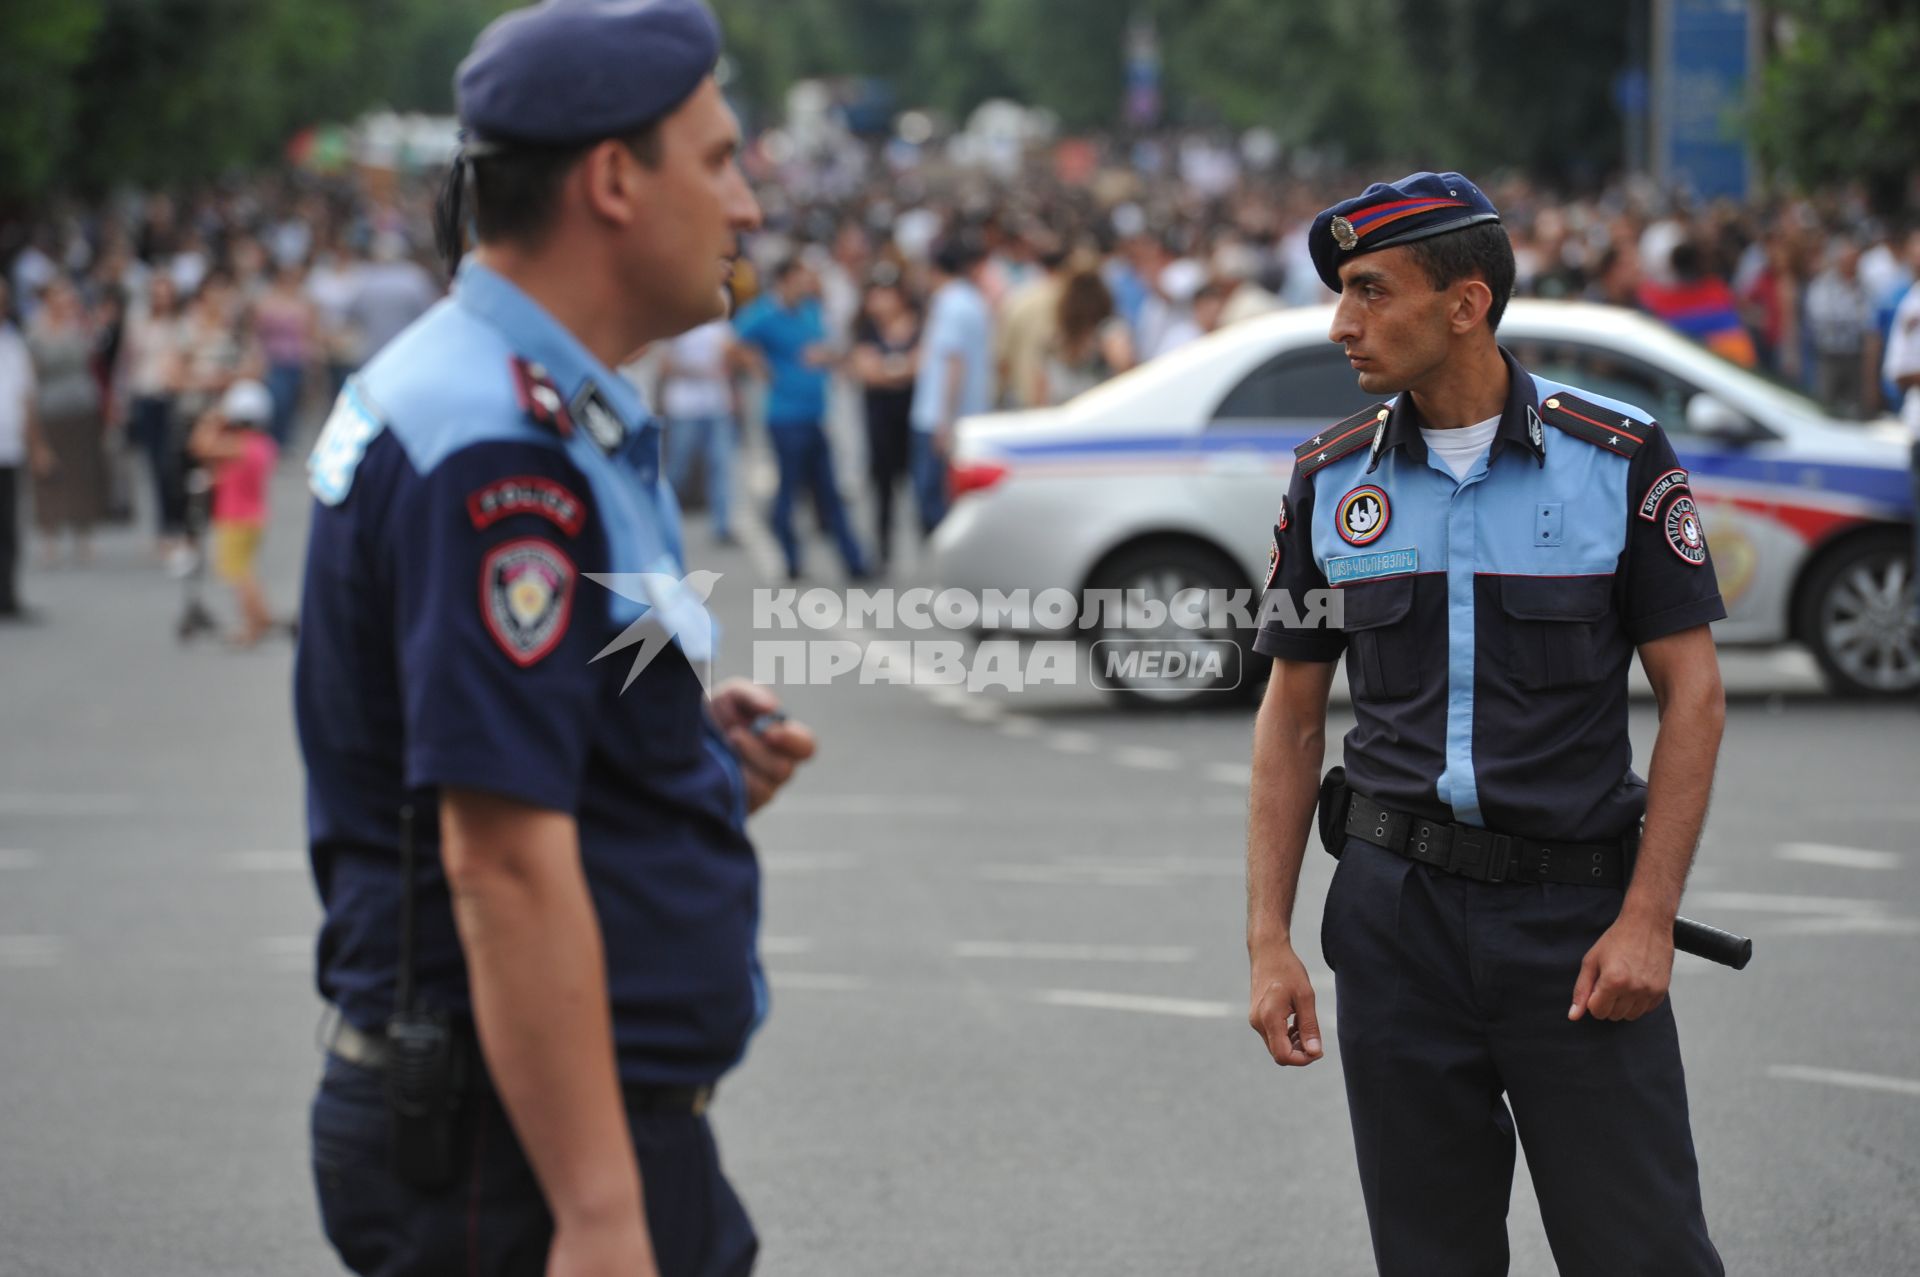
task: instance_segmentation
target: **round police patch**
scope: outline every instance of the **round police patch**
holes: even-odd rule
[[[1289,527],[1289,512],[1286,498],[1283,494],[1280,500],[1276,524],[1276,530],[1283,532]]]
[[[1280,553],[1277,537],[1270,545],[1267,575],[1264,588],[1271,589],[1276,578],[1280,560]]]
[[[1701,566],[1707,561],[1707,548],[1698,513],[1690,496],[1678,495],[1668,504],[1663,522],[1663,530],[1667,543],[1682,560],[1694,566]]]
[[[1356,546],[1370,544],[1385,532],[1390,516],[1390,505],[1386,493],[1375,485],[1366,485],[1349,491],[1338,503],[1334,520],[1336,530],[1343,540]]]
[[[569,619],[574,582],[577,574],[571,560],[559,548],[547,542],[528,538],[504,543],[487,553],[481,567],[480,600],[483,619],[490,634],[509,658],[523,668],[538,662],[561,641]]]

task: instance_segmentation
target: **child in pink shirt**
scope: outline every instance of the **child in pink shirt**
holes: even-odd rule
[[[273,408],[270,392],[258,381],[244,380],[233,383],[218,405],[197,422],[188,446],[194,455],[213,469],[211,516],[212,558],[216,573],[233,587],[242,618],[242,627],[233,640],[241,646],[252,646],[273,626],[256,571],[259,549],[269,512],[268,496],[271,477],[277,458],[277,448],[269,433]]]

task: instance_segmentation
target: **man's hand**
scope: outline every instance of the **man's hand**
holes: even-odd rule
[[[549,1252],[546,1270],[547,1277],[658,1277],[658,1269],[644,1222],[635,1214],[632,1218],[615,1223],[570,1228],[563,1226],[558,1228]]]
[[[35,477],[43,480],[49,478],[58,468],[58,457],[51,447],[41,442],[36,442],[31,446],[30,469]]]
[[[1623,913],[1585,955],[1575,986],[1568,1019],[1576,1021],[1589,1014],[1601,1020],[1634,1020],[1656,1008],[1667,995],[1673,962],[1672,919],[1649,915]]]
[[[729,679],[711,693],[710,706],[715,719],[741,763],[748,792],[749,811],[758,811],[791,777],[798,764],[812,757],[817,749],[817,739],[805,725],[784,719],[768,724],[758,734],[751,729],[756,719],[779,712],[779,701],[771,691],[743,679]]]
[[[1303,1067],[1324,1056],[1313,992],[1308,974],[1289,941],[1274,941],[1255,955],[1252,967],[1250,1026],[1261,1035],[1277,1065]]]

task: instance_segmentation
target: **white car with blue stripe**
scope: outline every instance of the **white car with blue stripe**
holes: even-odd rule
[[[953,460],[954,506],[932,541],[939,584],[971,590],[1143,590],[1162,600],[1188,588],[1258,591],[1266,578],[1270,528],[1291,472],[1296,444],[1369,405],[1339,347],[1326,340],[1332,308],[1306,308],[1249,319],[1131,371],[1057,408],[981,415],[960,422]],[[1609,306],[1524,300],[1512,302],[1500,327],[1500,341],[1534,374],[1639,406],[1663,424],[1702,511],[1728,616],[1713,629],[1723,645],[1805,644],[1836,692],[1892,695],[1920,690],[1920,627],[1914,623],[1914,499],[1907,438],[1895,424],[1836,421],[1812,401],[1720,358],[1643,315]],[[1178,701],[1221,691],[1143,679],[1125,688],[1147,699]],[[1097,630],[1092,639],[1138,636],[1124,630]],[[1235,630],[1229,636],[1246,648],[1252,632]]]

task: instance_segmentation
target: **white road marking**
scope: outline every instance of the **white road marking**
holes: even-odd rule
[[[1121,766],[1144,770],[1176,770],[1182,765],[1182,758],[1177,752],[1161,748],[1146,746],[1123,746],[1115,749],[1112,754],[1113,760]]]
[[[41,935],[0,936],[0,968],[40,968],[54,966],[63,955],[64,945],[59,937]]]
[[[936,795],[846,794],[810,794],[802,792],[780,797],[771,810],[784,814],[851,816],[957,816],[967,812],[968,804],[958,797]]]
[[[292,851],[254,850],[221,854],[218,858],[219,868],[229,872],[278,872],[303,871],[309,866],[305,852]]]
[[[805,874],[846,871],[861,864],[859,856],[849,852],[772,852],[761,855],[762,868],[769,874]]]
[[[1052,989],[1035,993],[1035,1000],[1043,1005],[1119,1011],[1203,1019],[1217,1019],[1228,1018],[1236,1013],[1236,1008],[1224,1002],[1166,997],[1119,994],[1094,991]]]
[[[25,816],[90,816],[122,814],[135,810],[136,797],[128,794],[42,793],[0,793],[0,815]]]
[[[1776,1079],[1811,1082],[1848,1088],[1920,1097],[1920,1080],[1807,1066],[1787,1065],[1770,1065],[1766,1071],[1768,1076]]]
[[[1891,936],[1920,935],[1920,920],[1878,915],[1840,915],[1789,920],[1769,929],[1769,934],[1821,936],[1846,935],[1872,935]]]
[[[1028,715],[1009,714],[1002,717],[997,729],[1004,735],[1016,739],[1030,738],[1038,735],[1041,729],[1040,721]]]
[[[40,868],[44,863],[44,857],[37,851],[18,849],[0,849],[0,870],[22,870]]]
[[[1778,858],[1787,861],[1845,868],[1869,870],[1893,870],[1901,867],[1904,857],[1898,852],[1812,843],[1787,843],[1778,846],[1775,853]]]
[[[871,982],[862,977],[831,973],[769,971],[766,978],[774,989],[840,992],[857,992],[871,988]]]
[[[1251,765],[1235,763],[1211,763],[1206,766],[1205,773],[1208,779],[1214,782],[1242,788],[1249,786],[1252,778]]]
[[[1878,900],[1762,893],[1714,891],[1689,894],[1686,899],[1686,908],[1717,909],[1732,911],[1858,915],[1880,914],[1885,906]]]
[[[1121,859],[1086,857],[1066,857],[1061,863],[1086,871],[1129,873],[1147,871],[1187,876],[1240,878],[1244,873],[1244,860],[1238,856],[1165,856],[1167,857]]]
[[[986,881],[1034,885],[1154,887],[1169,885],[1170,878],[1166,871],[1151,867],[1133,870],[1101,871],[1065,865],[1035,865],[1002,864],[981,866],[977,872],[979,878]]]
[[[1192,962],[1197,950],[1187,946],[1140,946],[988,941],[962,941],[954,944],[952,950],[955,957],[966,958],[1128,963],[1155,963],[1174,964]]]
[[[956,708],[967,703],[968,698],[963,689],[954,686],[942,684],[915,684],[925,689],[930,700],[936,705],[947,708]]]
[[[993,721],[1001,717],[1004,712],[997,703],[983,699],[970,699],[955,707],[955,712],[964,720],[976,723],[984,723]]]
[[[811,952],[814,947],[814,940],[803,937],[762,936],[759,941],[761,955],[793,956]]]
[[[1078,755],[1085,755],[1097,752],[1099,747],[1098,739],[1088,732],[1073,730],[1063,730],[1050,733],[1046,740],[1047,747],[1057,752]]]

